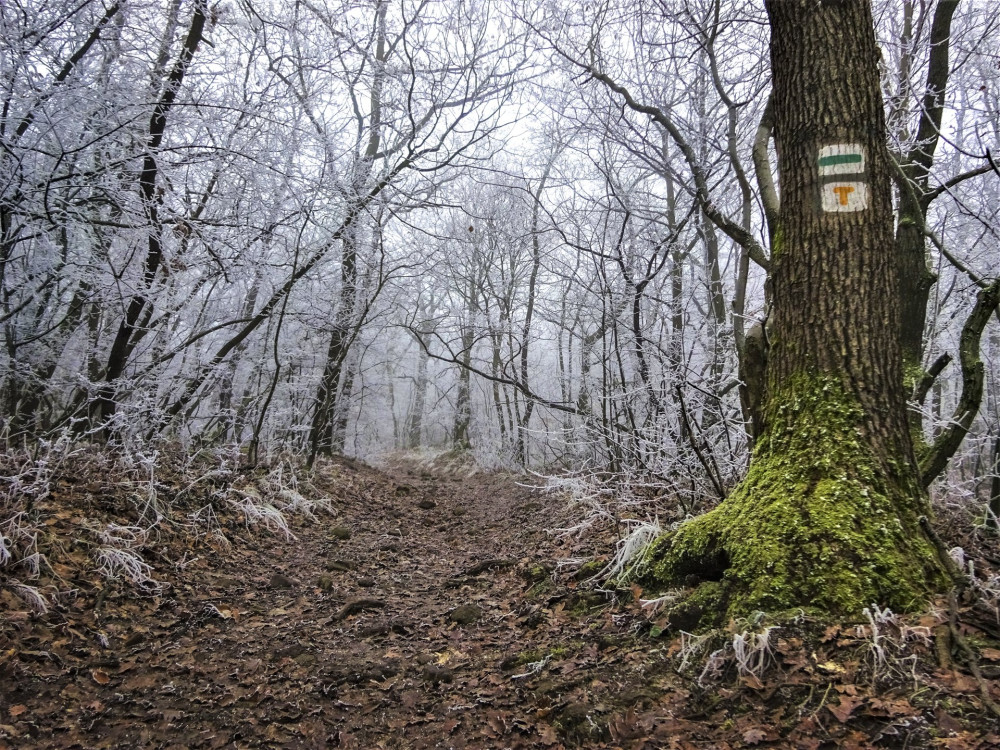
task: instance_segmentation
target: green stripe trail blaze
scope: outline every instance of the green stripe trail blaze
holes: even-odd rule
[[[862,156],[859,154],[836,154],[823,157],[819,159],[819,167],[832,166],[841,164],[858,163],[862,163]]]

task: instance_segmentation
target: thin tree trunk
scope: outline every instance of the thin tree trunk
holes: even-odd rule
[[[414,380],[414,391],[411,407],[407,421],[405,447],[411,449],[419,448],[422,443],[423,419],[426,406],[426,394],[429,383],[428,378],[430,355],[418,342],[417,357],[418,357],[417,370]],[[419,335],[423,341],[428,340],[433,331],[432,324],[423,320],[419,325]],[[427,315],[429,311],[421,308],[421,315]]]
[[[418,353],[418,365],[414,385],[414,395],[409,419],[407,427],[407,434],[406,447],[412,449],[419,448],[422,443],[423,421],[428,383],[428,370],[429,358],[421,349]]]
[[[333,429],[334,417],[341,380],[343,365],[347,355],[348,343],[350,336],[349,321],[342,319],[343,313],[339,313],[331,331],[323,372],[317,391],[309,438],[310,448],[310,465],[318,455],[330,455],[333,451]]]
[[[337,401],[332,428],[331,446],[332,452],[338,454],[343,453],[345,448],[347,432],[352,404],[354,385],[360,363],[356,357],[352,357],[348,362],[344,373],[343,382]]]
[[[462,352],[458,376],[458,381],[453,428],[453,443],[456,450],[469,450],[472,446],[469,431],[471,420],[471,373],[470,369],[474,339],[474,332],[472,324],[472,301],[468,300],[469,308],[466,313],[471,317],[464,326],[461,335]]]
[[[350,370],[344,371],[354,330],[358,291],[358,267],[357,224],[353,231],[344,235],[341,245],[341,287],[322,378],[317,390],[316,405],[310,435],[310,466],[318,454],[329,455],[343,447],[343,435],[340,429],[340,422],[347,419],[347,407],[341,408],[339,399],[349,398],[353,385],[353,374]],[[374,77],[369,97],[370,114],[366,123],[361,122],[361,131],[368,134],[363,152],[357,155],[354,178],[354,187],[359,196],[364,194],[364,185],[370,179],[381,145],[382,111],[382,91],[385,77],[384,68],[388,55],[386,31],[387,0],[378,0],[376,7],[376,48],[373,62]]]
[[[1000,435],[994,439],[992,454],[992,474],[990,486],[990,492],[988,504],[989,511],[987,519],[987,524],[996,532],[1000,532]]]
[[[138,187],[148,225],[147,236],[147,251],[139,290],[130,300],[111,347],[104,376],[104,384],[97,394],[97,417],[104,424],[116,413],[116,383],[123,373],[136,344],[135,335],[144,320],[148,321],[152,311],[149,296],[163,259],[162,228],[159,214],[163,199],[157,188],[159,174],[158,153],[166,130],[167,118],[202,38],[206,21],[206,1],[199,0],[196,4],[181,53],[166,81],[149,123],[148,136]]]
[[[538,275],[541,263],[540,222],[541,199],[552,167],[559,152],[558,149],[549,159],[532,196],[533,200],[531,224],[531,237],[532,257],[528,283],[525,316],[522,329],[520,360],[520,381],[525,388],[529,389],[529,365],[530,337],[536,299],[536,290]],[[528,440],[528,430],[535,402],[528,397],[524,410],[519,419],[517,441],[515,452],[516,460],[523,466],[527,466],[529,445]]]
[[[238,442],[239,436],[236,430],[237,413],[233,406],[235,381],[237,368],[241,357],[246,349],[246,342],[235,350],[233,356],[225,365],[224,371],[220,381],[218,401],[218,412],[222,424],[218,437],[223,443]],[[255,307],[259,289],[259,283],[255,280],[248,294],[243,306],[241,317],[247,318],[252,314]]]
[[[904,156],[902,168],[913,189],[906,186],[899,191],[899,212],[895,237],[895,254],[898,259],[901,289],[900,335],[906,376],[910,383],[918,379],[923,357],[923,337],[930,290],[937,277],[928,268],[924,232],[927,212],[931,200],[928,179],[939,137],[950,70],[949,55],[951,22],[960,0],[939,0],[935,9],[930,36],[930,56],[921,115],[913,148]]]

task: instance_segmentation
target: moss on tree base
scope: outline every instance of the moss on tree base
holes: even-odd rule
[[[697,587],[670,618],[676,628],[708,627],[760,610],[773,612],[798,607],[812,608],[842,616],[857,616],[871,602],[900,611],[916,609],[949,584],[937,550],[920,527],[920,515],[926,512],[926,502],[913,476],[895,475],[874,457],[862,434],[864,411],[833,376],[801,376],[770,397],[767,426],[745,479],[717,508],[661,536],[648,550],[637,578],[647,588],[666,589],[693,585]]]

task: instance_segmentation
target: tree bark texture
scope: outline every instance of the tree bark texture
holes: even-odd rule
[[[772,299],[763,422],[747,477],[719,507],[658,540],[650,550],[646,575],[665,585],[702,582],[677,613],[677,624],[689,627],[759,610],[815,607],[826,612],[855,617],[872,602],[898,610],[916,607],[949,582],[937,549],[923,531],[920,519],[929,512],[908,430],[900,343],[900,280],[894,256],[890,171],[870,0],[772,0],[766,4],[770,19],[774,106],[781,198],[771,262]],[[829,180],[829,165],[853,162],[860,174]],[[852,204],[840,189],[851,184]]]

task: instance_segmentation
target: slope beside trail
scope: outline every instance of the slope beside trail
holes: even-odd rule
[[[142,595],[125,585],[82,584],[78,599],[41,618],[20,611],[8,592],[0,644],[0,750],[11,748],[627,748],[846,747],[990,747],[999,740],[976,715],[976,684],[957,668],[924,676],[923,701],[913,697],[917,667],[894,684],[865,671],[866,640],[849,628],[828,630],[826,641],[807,644],[790,633],[767,650],[770,673],[738,675],[732,663],[681,639],[651,638],[649,621],[637,604],[588,587],[579,573],[579,540],[546,532],[571,518],[565,499],[524,486],[516,477],[478,472],[464,464],[430,466],[411,461],[382,472],[348,462],[328,463],[312,480],[312,488],[333,499],[333,512],[293,524],[294,539],[242,529],[230,519],[232,545],[181,535],[163,540],[154,556],[162,588]],[[677,674],[678,651],[696,664],[685,678]]]

